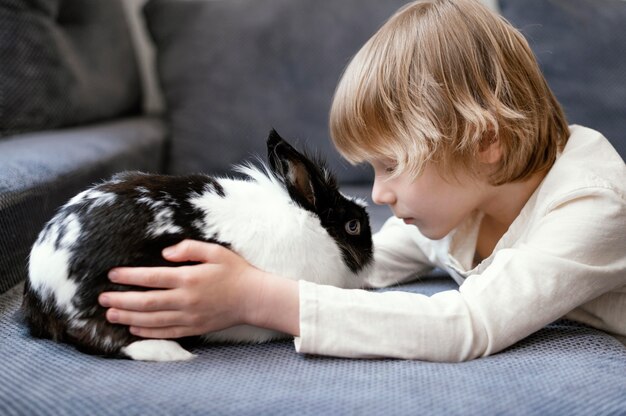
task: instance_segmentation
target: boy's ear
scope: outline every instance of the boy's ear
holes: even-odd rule
[[[267,142],[268,159],[272,170],[277,176],[283,180],[292,199],[299,203],[303,208],[314,211],[317,205],[317,190],[320,189],[320,175],[314,164],[278,135],[276,131],[272,130],[269,135]]]
[[[502,155],[501,141],[500,140],[493,130],[489,130],[483,137],[479,146],[478,159],[481,163],[486,164],[492,165],[500,162]]]

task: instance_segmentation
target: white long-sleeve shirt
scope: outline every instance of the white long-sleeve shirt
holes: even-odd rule
[[[377,292],[342,289],[301,281],[299,286],[300,304],[300,337],[294,338],[297,352],[347,357],[393,357],[434,361],[462,361],[498,352],[563,316],[609,332],[626,343],[626,164],[600,132],[579,126],[571,126],[569,141],[551,169],[489,256],[476,266],[472,266],[481,217],[479,213],[474,214],[444,239],[434,241],[422,236],[416,228],[392,217],[374,237],[375,264],[366,284],[371,287],[385,287],[405,281],[436,267],[446,270],[460,286],[458,290],[443,291],[432,296],[403,292]]]

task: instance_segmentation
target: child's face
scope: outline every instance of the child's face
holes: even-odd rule
[[[370,161],[375,173],[375,179],[372,191],[372,198],[375,203],[389,205],[396,216],[402,219],[407,223],[417,226],[422,234],[431,239],[440,239],[446,236],[464,220],[473,211],[479,207],[485,195],[486,189],[486,184],[466,176],[459,176],[458,180],[444,180],[434,165],[429,163],[425,167],[421,175],[415,179],[404,173],[392,179],[389,178],[394,165],[392,161],[378,160]]]

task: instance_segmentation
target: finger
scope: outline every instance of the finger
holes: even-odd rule
[[[112,269],[108,274],[109,280],[115,283],[153,288],[173,288],[178,287],[179,283],[177,271],[177,268],[173,267],[121,267]]]
[[[229,250],[217,244],[209,243],[193,240],[183,240],[183,241],[174,246],[166,248],[163,252],[163,256],[168,260],[178,262],[186,261],[207,262],[215,262]]]
[[[106,313],[106,317],[109,322],[133,326],[149,328],[164,328],[182,325],[185,323],[185,315],[178,311],[137,312],[133,311],[122,310],[111,308]]]
[[[179,308],[179,300],[175,290],[150,290],[152,291],[136,292],[129,291],[127,292],[104,292],[99,297],[99,304],[105,307],[110,307],[132,311],[148,312],[152,311],[175,310]]]
[[[152,328],[138,327],[132,326],[129,331],[134,335],[136,335],[145,338],[151,338],[166,339],[179,338],[187,336],[198,335],[191,327],[181,326],[175,326],[163,328]]]

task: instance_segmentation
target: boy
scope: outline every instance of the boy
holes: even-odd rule
[[[392,357],[441,361],[461,361],[497,353],[562,316],[605,330],[626,342],[626,195],[624,162],[601,134],[579,126],[568,127],[561,108],[550,91],[524,38],[502,18],[472,0],[436,0],[411,3],[400,10],[361,48],[344,73],[336,91],[330,117],[331,133],[336,147],[351,163],[370,162],[376,174],[372,194],[374,202],[389,205],[395,214],[374,238],[376,264],[365,284],[373,288],[401,283],[436,266],[443,268],[459,283],[460,289],[430,296],[398,292],[381,293],[342,289],[289,280],[260,271],[224,247],[186,240],[163,253],[169,261],[199,261],[199,265],[177,268],[122,268],[111,271],[110,279],[116,282],[162,288],[169,290],[101,294],[109,321],[130,325],[131,332],[147,338],[169,338],[199,334],[245,323],[274,329],[296,336],[297,351],[345,357]]]

